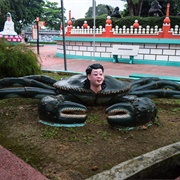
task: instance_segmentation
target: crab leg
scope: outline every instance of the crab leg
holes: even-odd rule
[[[24,77],[14,78],[12,77],[8,78],[4,78],[0,80],[0,88],[16,86],[16,87],[19,86],[25,86],[38,87],[43,88],[50,89],[54,90],[55,88],[51,86],[56,82],[56,81],[52,79],[45,76],[26,76]]]
[[[162,80],[158,78],[144,78],[146,79],[141,79],[132,83],[132,87],[129,92],[128,94],[131,95],[141,96],[153,98],[159,97],[163,97],[180,98],[180,84],[175,82],[166,80]]]
[[[27,98],[35,98],[40,99],[48,95],[57,95],[55,90],[49,89],[40,88],[30,87],[23,87],[25,88],[21,87],[17,87],[19,88],[8,88],[0,89],[0,99],[9,98],[16,98],[20,97]]]
[[[179,98],[180,100],[180,91],[171,90],[159,89],[155,89],[153,90],[135,91],[134,93],[134,91],[128,94],[131,95],[135,95],[139,97],[143,97],[156,98]]]
[[[43,83],[52,85],[56,82],[58,82],[54,79],[49,77],[50,76],[40,75],[32,75],[28,76],[24,76],[24,78],[28,79],[32,79],[36,80],[40,82],[44,82]]]

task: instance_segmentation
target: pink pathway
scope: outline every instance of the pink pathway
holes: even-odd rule
[[[168,66],[147,65],[141,64],[131,64],[115,63],[111,62],[95,61],[89,60],[71,59],[67,59],[67,71],[82,72],[84,72],[88,65],[95,63],[100,63],[104,66],[106,74],[116,76],[128,76],[135,73],[142,74],[152,74],[158,76],[174,76],[179,77],[180,75],[180,67]],[[41,47],[40,46],[39,52],[40,50],[40,55],[42,66],[43,69],[58,70],[65,70],[64,63],[64,59],[56,57],[56,45],[46,45]],[[36,49],[35,47],[35,51],[36,53]]]

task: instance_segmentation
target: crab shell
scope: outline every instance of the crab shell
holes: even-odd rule
[[[62,94],[65,95],[65,100],[81,103],[85,105],[103,105],[112,104],[117,100],[117,96],[118,98],[123,96],[127,94],[131,87],[131,84],[127,82],[120,81],[110,76],[105,75],[105,80],[106,88],[100,91],[96,94],[90,89],[84,89],[83,85],[88,76],[84,75],[75,75],[69,78],[63,79],[55,83],[54,84],[53,86],[57,89],[58,93],[58,94]]]

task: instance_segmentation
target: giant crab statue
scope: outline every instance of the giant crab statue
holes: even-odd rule
[[[0,99],[7,98],[21,97],[26,98],[36,98],[40,99],[38,110],[40,122],[55,126],[83,126],[87,117],[87,107],[90,106],[101,105],[107,107],[106,111],[108,123],[112,126],[123,126],[125,127],[142,125],[156,119],[157,110],[150,98],[180,98],[180,84],[172,81],[164,80],[157,78],[143,78],[129,82],[121,81],[109,76],[105,76],[106,88],[96,94],[90,90],[83,88],[83,84],[86,78],[86,75],[76,75],[57,81],[47,76],[39,75],[28,76],[15,78],[4,78],[0,80]]]

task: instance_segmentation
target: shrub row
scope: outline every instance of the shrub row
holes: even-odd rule
[[[146,27],[148,24],[151,27],[153,27],[157,25],[160,29],[162,27],[165,17],[149,17],[131,16],[126,16],[128,17],[118,18],[111,17],[112,23],[112,27],[118,26],[122,28],[125,24],[126,27],[131,27],[129,26],[133,25],[134,21],[137,19],[139,23],[142,27]],[[93,27],[94,19],[92,18],[88,18],[84,19],[79,19],[75,21],[74,26],[78,26],[81,27],[83,25],[84,21],[88,21],[87,22],[90,27]],[[96,18],[96,27],[103,26],[101,27],[105,27],[105,24],[107,15],[103,15]],[[171,23],[171,27],[174,28],[175,25],[178,25],[180,28],[180,16],[170,16]]]
[[[5,39],[1,38],[0,41],[0,78],[7,77],[16,77],[30,75],[36,74],[40,74],[41,72],[41,67],[38,61],[37,55],[33,52],[33,50],[28,47],[24,44],[16,44],[8,42]]]

